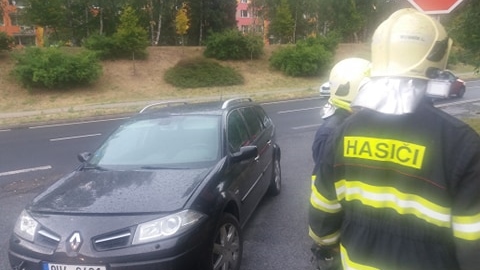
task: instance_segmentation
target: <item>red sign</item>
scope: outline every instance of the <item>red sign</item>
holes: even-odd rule
[[[460,4],[463,0],[408,0],[416,9],[424,13],[429,14],[445,14],[449,13]]]

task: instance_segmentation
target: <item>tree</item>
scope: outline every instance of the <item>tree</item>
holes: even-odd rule
[[[51,0],[47,1],[43,0],[28,0],[28,4],[24,11],[24,14],[27,21],[34,25],[36,25],[52,30],[54,34],[56,39],[59,39],[58,31],[62,26],[67,25],[66,17],[66,6],[64,0]]]
[[[480,2],[471,0],[466,3],[458,14],[453,20],[449,27],[449,34],[453,37],[455,42],[461,47],[460,56],[462,62],[474,65],[477,72],[479,72],[480,64],[480,24],[477,23],[480,18]]]
[[[143,28],[139,26],[139,21],[134,9],[130,6],[127,6],[122,12],[120,16],[120,23],[116,33],[112,36],[116,44],[123,52],[129,52],[132,56],[132,60],[135,60],[135,53],[145,55],[149,42],[148,43],[147,31]],[[135,64],[134,66],[134,74],[135,72]]]
[[[271,19],[269,27],[269,36],[274,36],[276,40],[283,44],[284,43],[292,42],[292,36],[294,32],[294,20],[291,13],[290,9],[286,0],[281,0],[281,4],[277,7],[273,18]]]
[[[175,20],[176,29],[176,33],[181,36],[181,43],[183,47],[185,43],[184,40],[185,33],[186,35],[190,26],[190,21],[188,17],[188,6],[184,3],[183,2],[182,6],[177,12]]]
[[[186,0],[190,11],[190,16],[191,26],[189,30],[188,44],[202,45],[204,40],[207,38],[210,33],[217,33],[222,32],[225,30],[236,28],[236,16],[235,18],[237,4],[236,0]]]

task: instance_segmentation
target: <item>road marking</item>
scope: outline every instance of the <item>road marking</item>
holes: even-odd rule
[[[311,108],[307,108],[299,109],[291,110],[279,111],[276,113],[281,114],[290,113],[294,112],[298,112],[310,110],[317,110],[323,107],[313,107]]]
[[[45,125],[29,127],[29,129],[37,129],[54,127],[67,126],[84,124],[102,122],[112,121],[123,120],[130,118],[128,117],[120,117],[122,118],[117,118],[105,119],[88,121],[76,122],[69,123],[55,124]]]
[[[59,141],[75,139],[91,137],[99,136],[103,135],[101,133],[97,133],[95,134],[79,135],[77,136],[63,137],[51,139],[49,141],[53,142],[55,141]]]
[[[316,127],[318,127],[322,124],[312,124],[314,125],[310,125],[300,126],[292,127],[292,129],[296,130],[300,129],[304,129]]]
[[[4,132],[11,131],[11,129],[2,129],[4,130],[0,130],[0,132]]]
[[[2,172],[0,172],[0,177],[3,176],[12,175],[17,174],[30,172],[42,170],[47,170],[53,168],[49,165],[45,166],[43,166],[31,168],[24,169],[12,171]]]
[[[457,105],[463,104],[476,102],[480,101],[480,98],[476,98],[478,99],[474,99],[464,100],[456,101],[445,103],[434,105],[434,106],[438,108]]]

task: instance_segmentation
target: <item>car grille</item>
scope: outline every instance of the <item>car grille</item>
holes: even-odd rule
[[[132,234],[130,230],[125,230],[121,231],[118,231],[110,234],[102,235],[98,237],[97,237],[93,240],[93,244],[96,250],[101,251],[120,248],[127,246],[130,242],[130,239]]]
[[[43,246],[51,248],[55,248],[58,244],[60,241],[60,237],[46,230],[42,229],[41,228],[38,232],[36,240],[36,244],[37,243]]]

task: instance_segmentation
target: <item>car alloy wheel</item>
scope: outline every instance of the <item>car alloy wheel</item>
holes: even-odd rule
[[[212,253],[213,270],[238,270],[242,259],[243,247],[241,231],[238,221],[233,215],[226,213],[222,216],[215,236]]]
[[[280,159],[277,154],[274,160],[273,167],[272,177],[269,189],[269,195],[275,196],[281,193],[281,174]]]

